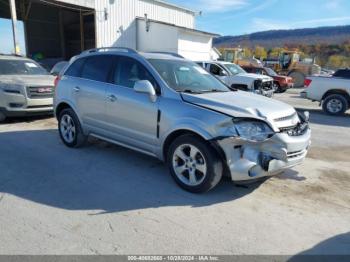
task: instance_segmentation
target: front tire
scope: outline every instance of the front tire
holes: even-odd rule
[[[334,94],[326,97],[323,102],[322,105],[324,112],[325,112],[331,115],[340,115],[344,114],[346,110],[347,110],[349,105],[347,100],[343,95],[339,94]]]
[[[80,147],[84,145],[88,137],[84,135],[82,131],[81,125],[75,113],[72,109],[68,108],[69,109],[64,109],[59,115],[58,128],[61,139],[65,145],[72,148],[76,148]]]
[[[192,193],[201,193],[206,192],[215,187],[220,182],[223,171],[223,164],[213,148],[206,142],[194,135],[184,135],[177,138],[170,146],[167,156],[167,164],[173,178],[180,187]]]
[[[277,88],[276,93],[285,93],[287,90],[287,88],[282,88],[279,83],[276,83]]]

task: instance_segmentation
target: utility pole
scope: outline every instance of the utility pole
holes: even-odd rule
[[[13,36],[14,48],[15,54],[19,55],[20,54],[20,50],[17,39],[17,20],[16,7],[15,0],[9,0],[11,14],[12,26]]]

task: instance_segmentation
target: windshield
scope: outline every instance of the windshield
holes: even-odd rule
[[[213,76],[211,75],[201,67],[196,64],[192,62],[181,60],[171,60],[153,59],[149,59],[149,61],[155,68],[163,79],[170,87],[176,91],[181,92],[199,93],[212,92],[225,92],[230,91],[227,87]]]
[[[273,70],[270,68],[265,68],[266,71],[269,76],[277,76],[277,73]]]
[[[223,66],[229,70],[231,74],[235,75],[238,74],[242,73],[246,73],[247,72],[238,65],[234,64],[223,64]]]
[[[4,59],[0,59],[0,75],[47,75],[48,73],[45,69],[35,62],[30,60],[24,60]]]

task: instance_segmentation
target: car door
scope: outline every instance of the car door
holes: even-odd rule
[[[84,125],[94,132],[104,129],[106,120],[105,116],[106,112],[106,89],[109,84],[108,82],[108,78],[111,71],[114,60],[112,56],[108,55],[97,55],[88,57],[82,67],[79,80],[73,88],[73,95],[77,109]]]
[[[112,79],[113,85],[108,86],[107,93],[107,119],[109,129],[113,138],[122,143],[150,153],[154,153],[154,148],[158,140],[157,135],[157,128],[158,108],[159,96],[156,102],[151,101],[148,94],[134,92],[134,86],[137,80],[149,80],[156,89],[157,84],[150,72],[140,62],[133,58],[124,56],[116,57],[116,64]]]

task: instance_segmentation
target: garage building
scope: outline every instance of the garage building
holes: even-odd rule
[[[192,60],[205,60],[218,57],[211,57],[216,53],[212,51],[212,40],[216,35],[195,29],[196,12],[159,0],[59,0],[55,1],[49,0],[11,0],[15,3],[17,18],[24,23],[26,53],[29,57],[40,53],[44,58],[61,59],[68,59],[84,50],[96,47],[105,47],[114,46],[134,48],[139,51],[151,51],[174,52]],[[0,0],[0,17],[11,19],[10,0]]]

